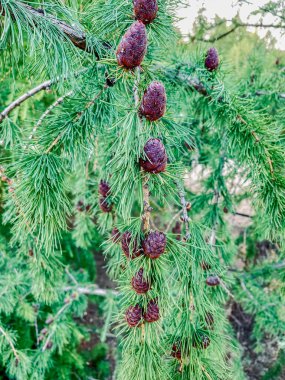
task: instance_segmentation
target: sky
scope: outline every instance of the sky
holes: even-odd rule
[[[216,15],[230,20],[239,12],[241,20],[244,22],[248,21],[253,22],[259,22],[259,16],[251,16],[248,19],[250,13],[255,10],[260,6],[266,4],[270,0],[250,0],[251,4],[237,5],[237,0],[186,0],[190,5],[186,8],[178,10],[178,17],[184,18],[179,22],[179,26],[183,34],[191,34],[193,23],[199,11],[202,7],[206,8],[205,14],[209,20],[213,20]],[[278,29],[271,29],[272,33],[277,41],[276,47],[285,51],[285,34],[282,35]],[[269,24],[276,21],[272,15],[266,15],[263,22]],[[262,38],[266,33],[269,28],[258,28],[258,33]],[[255,28],[247,28],[253,31]]]

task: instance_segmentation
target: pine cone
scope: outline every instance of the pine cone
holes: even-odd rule
[[[172,349],[171,356],[172,356],[177,359],[180,360],[181,360],[182,356],[181,351],[181,343],[177,342],[179,343],[174,343],[172,347]]]
[[[147,119],[151,121],[156,121],[164,115],[166,108],[166,96],[165,89],[162,83],[155,81],[153,81],[148,87],[145,92],[143,96],[142,102],[140,108],[140,113]]]
[[[134,11],[136,19],[141,20],[144,24],[148,24],[152,22],[156,17],[158,9],[157,0],[134,0]]]
[[[132,279],[131,283],[133,288],[137,294],[145,294],[150,289],[150,285],[147,281],[143,276],[143,268],[140,268],[140,269]]]
[[[99,204],[100,208],[104,213],[108,213],[112,211],[113,205],[106,199],[108,198],[102,197],[99,200]]]
[[[217,69],[219,65],[219,58],[217,50],[214,48],[210,48],[207,52],[206,58],[205,61],[205,66],[209,71],[213,71]]]
[[[210,338],[206,335],[200,335],[199,337],[195,338],[192,344],[192,345],[194,348],[198,348],[207,349],[210,344]]]
[[[166,236],[164,233],[157,231],[153,232],[150,232],[147,237],[146,237],[142,243],[142,247],[145,255],[150,258],[152,259],[156,259],[160,257],[164,252],[166,247]]]
[[[120,241],[121,236],[120,231],[116,228],[118,227],[114,227],[111,233],[112,240],[114,243],[118,243],[119,239]]]
[[[117,49],[116,55],[118,64],[126,68],[131,69],[139,66],[142,62],[144,58],[147,48],[147,37],[145,25],[141,21],[137,21],[131,25],[124,35]]]
[[[140,164],[145,171],[148,172],[155,174],[165,171],[165,170],[167,163],[167,156],[164,145],[163,144],[159,139],[155,138],[156,139],[152,139],[148,140],[144,147],[144,151],[147,158],[146,160],[140,159]]]
[[[179,240],[180,242],[181,238],[181,233],[182,231],[181,224],[178,220],[175,225],[172,229],[172,233],[176,235],[176,240]]]
[[[145,312],[143,316],[145,320],[146,321],[150,323],[159,320],[160,316],[159,309],[159,307],[156,300],[150,300],[148,303],[146,312]]]
[[[76,207],[79,212],[83,212],[85,210],[84,203],[82,200],[79,200]]]
[[[214,276],[209,276],[206,280],[206,284],[209,286],[218,286],[220,284],[220,280],[218,276],[212,275]]]
[[[110,187],[108,183],[106,181],[102,180],[101,179],[99,186],[99,192],[103,197],[107,197],[110,193]]]
[[[142,318],[142,309],[138,304],[135,306],[130,306],[127,310],[125,314],[125,317],[127,322],[130,327],[137,327],[141,324]]]
[[[121,239],[121,243],[122,249],[127,258],[135,258],[141,255],[142,254],[141,249],[139,249],[137,240],[134,240],[133,242],[132,236],[130,231],[125,231],[127,232],[124,232]],[[132,248],[132,252],[130,254],[130,244]]]

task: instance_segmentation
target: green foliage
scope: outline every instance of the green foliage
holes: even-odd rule
[[[236,42],[224,20],[216,19],[214,27],[200,14],[195,27],[195,37],[191,43],[185,41],[175,28],[175,11],[180,3],[174,0],[159,1],[158,17],[147,27],[148,49],[142,67],[128,71],[116,65],[115,50],[122,36],[134,20],[132,2],[127,0],[69,1],[38,4],[7,0],[1,2],[1,39],[3,86],[0,103],[7,105],[20,94],[13,84],[20,82],[25,91],[33,87],[25,77],[52,79],[50,87],[54,95],[38,95],[1,120],[1,207],[4,211],[0,232],[0,342],[1,376],[30,380],[107,378],[112,370],[107,360],[109,328],[114,323],[118,349],[115,377],[119,380],[188,379],[246,379],[244,367],[248,353],[242,354],[243,343],[236,331],[232,304],[238,304],[253,320],[246,346],[256,354],[265,353],[267,340],[275,342],[279,356],[263,379],[282,374],[284,329],[284,294],[279,290],[284,287],[283,262],[285,190],[284,173],[284,69],[272,59],[272,55],[279,54],[283,66],[284,54],[268,48],[257,36],[242,30],[238,16],[231,22],[239,38]],[[164,231],[167,241],[164,253],[156,261],[144,255],[130,259],[122,251],[120,241],[109,235],[115,226],[121,234],[131,232],[130,252],[138,244],[138,248],[151,230]],[[142,117],[139,110],[144,91],[153,80],[159,80],[165,85],[167,96],[167,112],[159,121],[151,122]],[[140,166],[140,159],[146,159],[144,147],[149,138],[159,138],[165,146],[168,159],[166,171],[158,174],[146,173]],[[159,320],[130,328],[124,315],[129,307],[139,305],[145,312],[151,299],[159,306]],[[109,276],[118,284],[118,293],[99,289],[94,283],[103,268],[96,268],[94,260],[100,249],[104,250]],[[215,39],[222,59],[217,71],[209,72],[204,65],[206,46],[194,41]],[[244,201],[254,216],[238,237],[232,223]],[[136,293],[131,281],[142,267],[145,280],[152,286],[145,295]],[[112,205],[112,211],[104,213],[99,203],[98,188],[102,179],[111,186],[105,200]],[[80,51],[65,31],[66,24],[86,42],[86,52]],[[262,11],[283,19],[282,7],[271,2]],[[264,258],[254,247],[266,238],[273,241]],[[105,320],[102,327],[92,303],[102,309]],[[87,324],[90,312],[96,321],[95,333]],[[88,305],[88,296],[104,294],[104,302],[95,298]],[[218,285],[209,286],[209,276],[218,276]],[[174,356],[173,346],[180,348],[180,355]]]

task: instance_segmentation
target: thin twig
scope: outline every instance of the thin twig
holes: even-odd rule
[[[12,350],[14,354],[14,355],[19,362],[19,357],[14,345],[12,341],[8,335],[2,327],[0,327],[0,332],[6,339]]]
[[[33,139],[35,134],[37,130],[43,122],[43,121],[53,110],[55,108],[63,102],[65,98],[72,95],[73,91],[69,91],[68,93],[58,98],[53,104],[49,106],[46,110],[41,116],[38,121],[35,125],[28,139],[31,140]],[[24,149],[26,149],[28,145],[26,145],[25,144]]]
[[[0,125],[3,121],[10,113],[13,110],[31,97],[44,90],[50,89],[51,86],[59,82],[60,80],[65,81],[68,77],[68,75],[64,76],[59,76],[54,79],[48,80],[38,85],[34,88],[21,95],[21,96],[8,105],[0,114]],[[86,71],[86,69],[83,69],[73,74],[76,77]]]
[[[172,218],[168,224],[165,230],[165,233],[169,232],[170,229],[173,222],[180,216],[183,211],[184,210],[179,210]]]
[[[79,293],[79,294],[88,295],[106,296],[109,294],[110,294],[114,296],[118,296],[119,294],[119,292],[112,289],[102,289],[100,288],[95,285],[94,288],[84,287],[74,287],[70,286],[66,287],[63,289],[65,292],[72,291]]]
[[[150,215],[151,209],[150,204],[149,195],[148,177],[144,175],[143,170],[141,170],[142,183],[143,199],[143,206],[142,225],[142,229],[145,234],[149,229],[150,223]],[[135,101],[135,106],[138,107],[140,102],[139,95],[139,90],[138,90],[140,79],[140,67],[136,68],[136,77],[133,88],[134,99]],[[140,116],[139,118],[139,122],[142,123]]]
[[[179,196],[180,198],[180,202],[182,207],[182,211],[183,217],[182,215],[183,222],[185,226],[185,232],[186,230],[185,239],[187,241],[189,240],[191,236],[189,224],[189,218],[187,210],[187,203],[185,197],[185,193],[183,188],[181,184],[177,183],[176,183],[178,191]]]
[[[84,111],[85,111],[93,105],[94,105],[95,102],[101,95],[108,86],[106,83],[104,86],[93,99],[87,103],[84,110],[79,112],[78,113],[74,119],[74,121],[77,121],[82,115]],[[45,153],[47,154],[50,153],[54,146],[59,142],[66,132],[68,130],[63,130],[53,141],[50,146],[46,149]]]
[[[3,110],[0,114],[0,124],[2,123],[4,119],[8,116],[10,112],[20,105],[22,103],[39,92],[43,90],[49,89],[50,87],[55,81],[51,80],[47,80],[34,88],[25,93],[15,100]]]
[[[68,24],[64,21],[57,18],[53,15],[45,12],[40,9],[35,8],[27,4],[19,2],[19,5],[24,8],[31,14],[31,23],[32,23],[31,27],[36,27],[36,19],[38,18],[46,20],[52,24],[60,30],[67,39],[71,41],[71,42],[75,47],[85,51],[89,53],[93,53],[98,59],[100,58],[98,50],[94,47],[90,48],[88,46],[85,32],[77,26],[73,25],[72,26]],[[4,9],[0,4],[0,15],[5,17],[5,13]],[[12,12],[10,11],[10,15],[13,21],[15,18]]]

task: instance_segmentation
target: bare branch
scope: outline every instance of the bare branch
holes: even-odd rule
[[[19,97],[19,98],[14,101],[8,106],[0,113],[0,124],[2,123],[4,119],[8,116],[10,112],[20,105],[22,103],[39,92],[43,90],[48,90],[53,83],[53,81],[51,80],[47,80]]]

